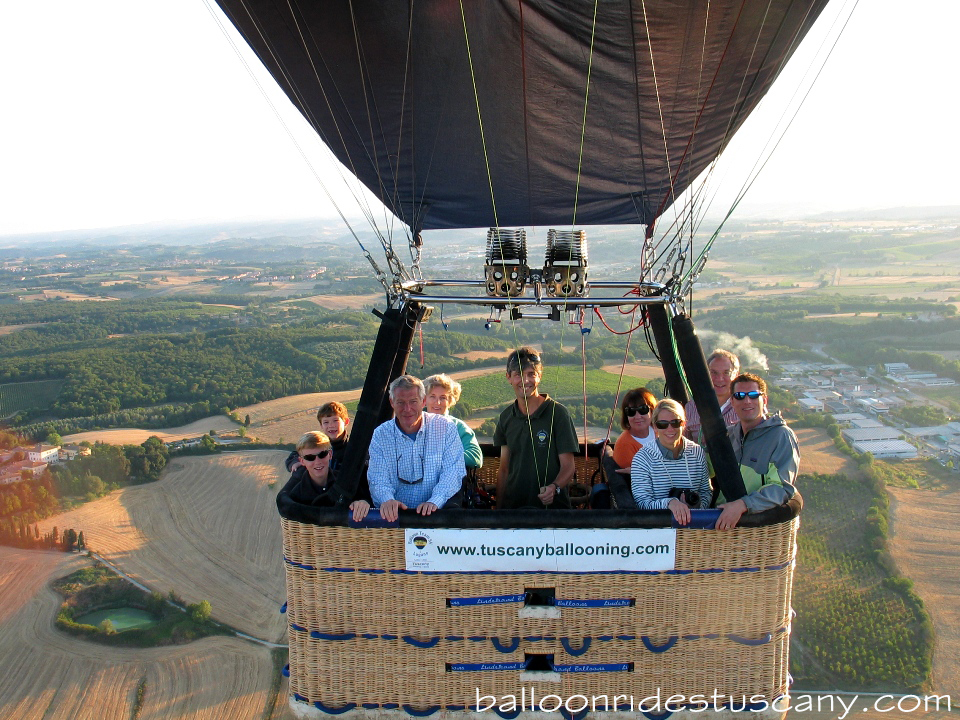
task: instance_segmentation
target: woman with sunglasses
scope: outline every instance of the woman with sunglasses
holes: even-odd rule
[[[302,436],[297,444],[296,450],[300,459],[300,466],[295,469],[284,489],[293,501],[306,505],[318,507],[332,507],[336,505],[331,490],[334,483],[334,476],[330,468],[332,456],[332,446],[328,436],[320,432],[308,432]],[[355,521],[364,519],[370,508],[369,501],[362,499],[356,499],[348,506]]]
[[[705,456],[701,447],[683,436],[685,416],[683,407],[675,400],[665,399],[657,403],[652,413],[656,442],[635,454],[631,467],[631,483],[633,495],[639,509],[669,509],[680,526],[689,524],[691,517],[691,507],[706,509],[709,505],[712,495]]]
[[[614,460],[623,473],[628,473],[634,456],[639,449],[654,444],[655,437],[651,427],[651,411],[657,403],[655,396],[643,386],[629,391],[623,396],[621,404],[621,425],[623,431],[616,441],[613,452]]]

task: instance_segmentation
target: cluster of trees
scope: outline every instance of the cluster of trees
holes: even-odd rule
[[[923,427],[931,427],[946,424],[950,419],[942,409],[936,406],[928,405],[923,405],[919,406],[906,406],[890,410],[890,416],[908,426]]]
[[[97,562],[93,566],[84,568],[56,581],[52,587],[65,598],[57,615],[56,626],[65,632],[104,644],[143,647],[150,647],[188,642],[211,634],[227,634],[229,630],[211,621],[211,605],[205,600],[185,606],[182,599],[172,590],[165,596],[158,592],[147,593],[114,574],[101,563]],[[145,610],[158,620],[155,626],[118,632],[107,620],[99,626],[80,623],[76,620],[93,611],[111,607],[131,607]]]
[[[141,408],[133,408],[97,415],[50,420],[18,425],[16,416],[12,421],[21,435],[40,441],[51,433],[62,435],[111,427],[136,427],[144,429],[155,429],[175,427],[217,414],[223,413],[226,408],[214,408],[207,400],[194,403],[174,403]]]
[[[80,536],[75,533],[72,538],[66,534],[51,538],[41,538],[36,523],[61,511],[64,502],[93,500],[127,484],[148,482],[158,479],[169,457],[169,451],[159,438],[152,437],[140,445],[117,446],[104,444],[93,445],[89,456],[82,456],[61,465],[51,465],[40,477],[0,486],[0,543],[28,547],[52,547],[65,542],[65,549],[73,549]]]

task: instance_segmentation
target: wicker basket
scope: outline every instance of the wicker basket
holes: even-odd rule
[[[791,596],[797,520],[721,533],[711,530],[678,529],[675,571],[639,573],[418,573],[406,571],[402,528],[352,528],[308,524],[284,518],[282,522],[287,584],[290,655],[290,688],[294,707],[330,713],[348,710],[425,712],[467,712],[476,702],[476,690],[499,698],[531,687],[538,697],[615,694],[642,698],[653,695],[690,695],[761,696],[771,700],[786,693]],[[556,598],[630,599],[630,604],[620,607],[551,608],[552,614],[530,617],[520,611],[524,601],[492,605],[451,606],[448,599],[523,594],[526,589],[552,587]],[[525,674],[521,667],[533,657],[552,663],[555,672]]]

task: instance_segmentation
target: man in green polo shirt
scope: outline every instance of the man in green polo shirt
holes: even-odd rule
[[[567,408],[538,391],[544,368],[539,354],[535,349],[524,347],[511,353],[507,361],[506,376],[515,392],[516,400],[500,414],[493,442],[501,450],[497,484],[497,509],[532,508],[570,508],[570,501],[565,489],[573,480],[575,471],[574,455],[579,449],[578,437]]]

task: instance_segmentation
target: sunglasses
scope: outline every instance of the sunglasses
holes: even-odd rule
[[[324,450],[314,454],[300,454],[301,459],[310,462],[314,461],[316,459],[321,459],[326,458],[329,454],[331,450]]]
[[[760,398],[764,394],[759,391],[738,391],[732,393],[733,398],[743,401],[746,397],[754,400]]]
[[[658,420],[654,422],[655,427],[662,430],[668,427],[679,428],[683,426],[684,420],[676,418],[668,421],[666,420]]]
[[[647,415],[650,411],[650,407],[646,405],[640,406],[628,406],[623,409],[628,417],[632,417],[637,414],[643,415]]]

